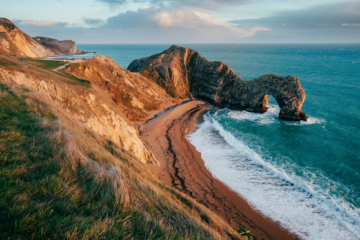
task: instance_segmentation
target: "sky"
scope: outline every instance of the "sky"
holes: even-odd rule
[[[42,36],[65,40],[71,39],[81,44],[147,44],[216,43],[360,43],[360,0],[10,0],[1,0],[0,17],[8,18],[22,30],[33,37]]]

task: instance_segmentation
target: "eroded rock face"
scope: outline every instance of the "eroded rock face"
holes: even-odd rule
[[[60,41],[55,39],[40,37],[32,38],[28,35],[15,26],[10,20],[4,18],[0,18],[0,54],[12,55],[20,57],[30,57],[34,58],[58,55],[73,54],[81,53],[76,47],[76,43],[70,40]]]
[[[56,54],[54,52],[41,45],[29,36],[19,29],[9,20],[4,18],[0,18],[0,53],[10,55],[14,55],[20,57],[42,57]]]
[[[60,40],[50,38],[42,37],[36,37],[33,39],[43,46],[49,49],[50,49],[57,54],[61,55],[62,54],[77,54],[81,52],[78,50],[77,49],[76,43],[74,41],[70,40],[58,41]]]
[[[170,95],[181,98],[186,98],[190,91],[195,98],[206,100],[219,107],[225,107],[237,110],[245,110],[257,112],[262,112],[266,111],[267,95],[270,94],[276,99],[281,109],[279,118],[293,121],[306,120],[307,118],[305,114],[301,109],[305,99],[306,94],[297,77],[291,76],[284,77],[273,74],[268,74],[256,79],[249,81],[245,81],[238,76],[229,66],[222,62],[210,62],[205,58],[200,55],[197,51],[177,46],[172,46],[167,50],[159,54],[133,61],[128,68],[131,71],[140,73],[147,77],[152,79],[165,88]]]
[[[67,84],[68,80],[55,73],[39,69],[31,69],[19,64],[25,64],[22,62],[17,62],[19,65],[12,67],[5,67],[0,65],[0,80],[9,81],[26,87],[43,95],[49,99],[49,105],[56,107],[70,116],[75,120],[79,121],[95,132],[109,139],[116,144],[122,147],[127,151],[131,153],[141,161],[145,163],[153,163],[158,165],[157,160],[145,143],[139,137],[138,129],[126,118],[122,112],[109,96],[105,92],[95,85],[90,88],[74,84]]]
[[[158,110],[165,106],[167,103],[175,101],[166,92],[165,90],[151,80],[145,77],[140,74],[131,72],[117,65],[110,57],[96,56],[84,62],[70,65],[65,71],[81,79],[87,80],[103,89],[114,101],[125,114],[130,121],[138,121],[144,119],[148,116],[146,112],[153,110]]]

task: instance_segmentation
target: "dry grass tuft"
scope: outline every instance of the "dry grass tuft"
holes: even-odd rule
[[[1,213],[0,224],[0,239],[18,238],[85,239],[109,239],[113,238],[130,239],[244,239],[233,229],[209,210],[185,195],[160,183],[139,160],[101,136],[91,131],[54,106],[48,106],[39,94],[23,93],[19,86],[6,87],[0,84],[1,95],[0,104],[0,206]],[[6,94],[15,88],[18,95]]]

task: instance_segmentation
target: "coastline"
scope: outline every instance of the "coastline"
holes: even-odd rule
[[[151,118],[139,126],[140,137],[151,149],[160,164],[160,167],[148,164],[149,168],[160,181],[169,186],[171,186],[187,194],[206,206],[227,222],[235,229],[241,228],[245,228],[250,231],[254,239],[296,239],[296,238],[251,208],[247,202],[223,183],[217,179],[213,177],[212,173],[206,168],[200,153],[196,149],[186,138],[186,137],[201,119],[206,110],[213,107],[201,101],[185,101],[177,105],[166,108],[158,112]]]

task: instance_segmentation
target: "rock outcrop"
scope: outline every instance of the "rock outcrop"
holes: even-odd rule
[[[36,37],[33,39],[43,46],[47,48],[52,50],[54,52],[59,55],[65,54],[77,54],[81,52],[78,50],[77,49],[76,43],[74,41],[70,40],[58,41],[60,40],[50,38],[42,37]]]
[[[61,41],[54,39],[49,38],[41,37],[32,38],[28,35],[15,26],[12,22],[4,18],[0,18],[0,54],[13,55],[19,57],[31,57],[33,58],[60,55],[72,54],[85,53],[77,50],[76,43],[70,40]]]
[[[245,110],[257,112],[262,112],[266,111],[267,95],[270,94],[276,99],[281,109],[279,118],[293,121],[306,120],[307,117],[301,108],[305,100],[306,94],[297,77],[291,76],[284,77],[273,74],[268,74],[256,79],[250,81],[246,81],[239,77],[229,66],[222,62],[211,62],[200,55],[197,51],[177,46],[173,46],[161,53],[145,58],[135,60],[129,65],[128,70],[140,73],[146,77],[152,79],[165,89],[171,95],[178,98],[187,98],[189,91],[196,98],[205,100],[219,107],[225,107],[237,110]]]
[[[19,29],[9,20],[4,18],[0,18],[0,54],[12,55],[20,57],[43,57],[56,54],[53,51],[43,46]]]
[[[84,62],[70,65],[65,71],[81,79],[87,80],[96,85],[106,92],[114,101],[125,114],[130,121],[138,121],[144,119],[148,116],[146,112],[153,110],[158,110],[163,107],[168,103],[175,101],[166,92],[166,91],[155,83],[140,74],[131,72],[117,65],[110,57],[96,56]]]
[[[8,63],[0,66],[0,80],[12,82],[24,86],[45,96],[49,99],[49,104],[72,117],[75,121],[77,120],[95,132],[107,138],[127,151],[131,153],[140,160],[145,163],[151,163],[158,164],[158,163],[151,151],[143,141],[139,138],[139,134],[137,128],[124,115],[120,109],[108,95],[105,91],[93,84],[88,88],[75,80],[59,74],[32,66],[25,62],[4,55],[0,55],[0,62]]]

